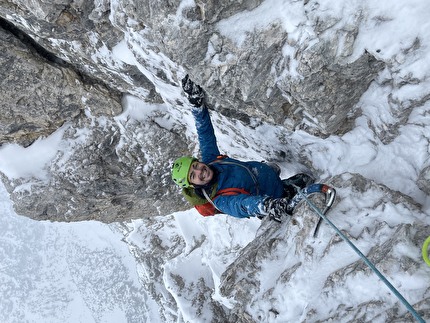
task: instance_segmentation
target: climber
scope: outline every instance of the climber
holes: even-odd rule
[[[303,188],[313,183],[313,177],[307,174],[298,174],[287,180],[281,180],[279,165],[269,163],[252,161],[244,162],[220,154],[207,106],[203,89],[192,81],[187,75],[182,80],[182,87],[192,107],[191,111],[194,117],[201,151],[201,160],[190,156],[183,156],[174,161],[171,172],[173,181],[180,187],[185,198],[204,216],[213,215],[217,213],[223,213],[240,218],[256,217],[261,218],[268,216],[273,220],[280,221],[283,216],[292,214],[293,208],[289,203],[296,194],[298,188]]]

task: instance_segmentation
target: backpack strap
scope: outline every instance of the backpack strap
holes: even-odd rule
[[[222,211],[218,209],[214,203],[214,201],[217,197],[222,196],[230,196],[244,194],[249,195],[251,194],[244,189],[240,188],[224,188],[226,189],[219,190],[213,198],[213,199],[210,198],[205,189],[202,189],[203,194],[209,203],[217,210],[221,213],[223,213]]]
[[[221,212],[216,206],[213,201],[208,194],[205,189],[202,189],[203,194],[208,202],[216,209],[214,210],[219,210],[217,211]]]
[[[259,187],[258,182],[255,176],[250,169],[246,166],[240,163],[233,161],[224,161],[222,160],[228,157],[227,155],[219,155],[215,160],[208,164],[211,165],[215,163],[218,163],[222,165],[233,165],[238,166],[243,168],[248,172],[254,183],[256,190],[256,195],[259,195]]]
[[[213,199],[214,199],[222,195],[226,196],[243,194],[250,195],[250,193],[244,189],[242,188],[226,188],[218,191]]]

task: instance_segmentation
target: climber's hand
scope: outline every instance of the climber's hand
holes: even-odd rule
[[[263,202],[263,206],[262,210],[264,214],[268,215],[270,219],[279,222],[281,222],[283,217],[292,215],[292,211],[293,211],[289,206],[290,199],[286,198],[268,198]]]
[[[182,80],[182,87],[187,96],[187,97],[189,101],[193,106],[198,107],[202,106],[202,105],[204,101],[204,92],[202,88],[191,80],[187,74]]]

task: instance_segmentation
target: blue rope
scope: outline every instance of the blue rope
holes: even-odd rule
[[[419,322],[426,323],[423,319],[397,290],[384,276],[366,256],[345,236],[320,210],[317,206],[313,203],[303,194],[301,190],[298,190],[299,193],[306,201],[317,214],[324,219],[324,221],[328,223],[346,243],[350,246],[375,273],[388,287],[397,297],[405,306],[408,310],[416,319]]]

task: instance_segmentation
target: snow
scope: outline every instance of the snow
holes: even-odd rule
[[[39,222],[15,215],[4,186],[0,184],[0,252],[2,261],[0,269],[0,287],[2,298],[0,302],[0,322],[127,322],[127,320],[137,322],[139,317],[146,315],[147,309],[151,303],[145,304],[146,296],[137,276],[135,259],[129,252],[128,247],[122,242],[123,234],[114,227],[95,222],[63,223]]]
[[[216,25],[221,34],[230,38],[239,46],[244,42],[248,34],[255,31],[255,30],[266,29],[275,22],[281,22],[286,32],[288,32],[292,38],[298,40],[299,37],[294,37],[297,35],[301,35],[304,31],[313,33],[308,29],[302,26],[306,20],[305,10],[301,2],[290,0],[291,1],[267,0],[253,10],[243,12],[223,20]]]
[[[430,83],[430,2],[425,0],[399,1],[378,0],[354,1],[337,0],[310,2],[305,8],[300,1],[265,0],[258,8],[228,18],[217,24],[218,31],[240,46],[250,32],[270,26],[273,21],[280,21],[294,41],[306,43],[315,37],[307,19],[316,16],[323,20],[335,18],[335,26],[325,31],[321,37],[330,37],[335,31],[348,30],[358,14],[365,16],[349,59],[353,60],[366,50],[380,59],[391,62],[393,67],[382,72],[358,103],[363,115],[357,119],[353,130],[343,135],[323,139],[298,131],[289,135],[290,149],[300,150],[311,160],[320,177],[324,178],[348,172],[357,173],[407,195],[422,205],[426,215],[430,215],[430,199],[416,185],[419,172],[429,164],[430,116],[430,102],[413,107],[407,122],[391,142],[383,143],[378,135],[399,122],[399,112],[390,104],[390,100],[401,100],[407,107],[428,94]],[[152,322],[161,321],[156,303],[148,296],[141,283],[146,274],[130,252],[129,244],[145,250],[143,222],[139,220],[129,222],[130,230],[125,241],[119,226],[93,222],[67,223],[37,222],[15,214],[4,186],[0,184],[0,251],[2,262],[0,268],[0,322]],[[192,307],[193,294],[180,293],[171,274],[180,275],[188,287],[201,278],[214,290],[210,296],[229,308],[234,304],[221,295],[218,288],[221,275],[242,249],[254,239],[260,223],[257,219],[241,220],[222,215],[207,219],[191,211],[174,213],[171,230],[181,234],[186,245],[184,253],[165,264],[164,284],[177,301],[183,321],[198,322]],[[276,286],[270,273],[283,270],[289,260],[277,255],[267,260],[265,274],[258,280],[268,288],[274,286],[286,310],[280,317],[270,311],[272,304],[263,301],[253,309],[248,305],[249,312],[270,322],[296,322],[304,320],[303,309],[318,298],[321,314],[333,308],[322,295],[313,295],[314,290],[321,290],[319,275],[323,276],[358,259],[357,255],[337,244],[337,258],[329,258],[311,264],[313,276],[296,276],[287,290]],[[62,151],[65,159],[73,143],[62,140],[67,124],[48,137],[39,139],[27,149],[11,143],[0,147],[0,171],[10,179],[30,177],[43,181],[49,180],[46,166],[53,161],[58,151]],[[264,125],[251,129],[214,113],[213,118],[222,151],[243,159],[263,159],[259,148],[271,143],[266,155],[286,148],[279,140],[280,128]],[[365,201],[345,190],[338,193],[350,197],[340,208],[341,213],[354,209],[355,216],[346,218],[341,225],[353,236],[360,235],[361,224],[383,217],[390,225],[413,222],[416,216],[399,205],[390,209],[367,208],[383,197],[372,190],[365,194]],[[173,103],[180,96],[171,85],[158,82],[150,67],[141,65],[133,53],[146,57],[149,64],[173,67],[173,63],[145,51],[137,34],[130,30],[125,37],[111,52],[106,48],[93,58],[111,62],[111,66],[124,63],[136,66],[155,83],[159,92]],[[389,303],[396,301],[375,278],[373,284],[359,284],[363,277],[356,275],[344,282],[336,297],[354,306],[366,300],[365,295],[376,294],[375,298]],[[149,114],[162,110],[165,106],[144,104],[132,96],[126,96],[123,102],[126,111],[116,119],[133,118],[141,121]],[[417,300],[420,296],[412,294],[428,276],[430,269],[423,267],[415,277],[399,273],[390,277],[396,286],[405,290]],[[181,115],[173,109],[171,117],[188,125],[187,129],[193,129],[193,121],[188,111]],[[364,253],[380,242],[364,236],[356,243]],[[405,244],[395,250],[398,255],[412,254],[417,247]],[[286,176],[299,169],[300,165],[282,164],[282,174]],[[169,246],[170,230],[166,230],[158,234],[165,245]],[[294,47],[285,44],[283,51],[286,56],[294,57]],[[235,132],[250,140],[245,144],[236,141]],[[204,307],[202,317],[209,321],[214,315]],[[413,78],[420,82],[397,87],[404,80]],[[181,7],[192,6],[193,2],[188,0],[181,3]],[[296,62],[292,59],[290,73],[295,73]],[[118,2],[112,0],[112,10],[119,10]],[[189,138],[196,138],[193,130],[187,130]],[[76,142],[87,134],[83,128]],[[321,235],[327,234],[330,229],[324,226]],[[164,128],[172,125],[163,118]],[[419,39],[419,48],[411,49]],[[317,10],[309,11],[310,6],[318,6]],[[177,20],[183,19],[178,9]],[[28,191],[32,187],[17,187]],[[229,125],[221,130],[219,125]],[[378,313],[369,313],[370,318]]]
[[[6,175],[9,179],[16,179],[22,177],[33,177],[42,180],[47,180],[48,175],[45,169],[46,164],[50,162],[57,154],[65,128],[64,126],[47,138],[39,138],[30,146],[25,148],[16,144],[8,144],[1,147],[2,158],[0,158],[0,171]]]

